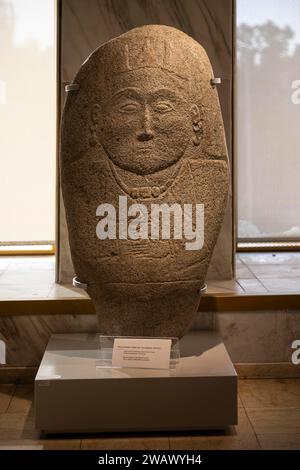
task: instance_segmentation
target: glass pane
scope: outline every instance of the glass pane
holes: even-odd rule
[[[300,0],[237,0],[237,98],[236,102],[237,122],[237,169],[238,191],[238,238],[300,238],[300,142],[299,138],[300,130]]]
[[[0,140],[0,242],[53,241],[55,233],[55,167],[56,135],[56,95],[55,0],[0,0],[0,119],[1,123]]]

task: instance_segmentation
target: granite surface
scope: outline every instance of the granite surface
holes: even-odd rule
[[[198,307],[208,268],[223,221],[228,198],[229,178],[228,160],[223,123],[216,86],[212,82],[214,75],[208,56],[200,44],[177,28],[160,25],[148,25],[130,30],[99,47],[85,60],[73,80],[78,89],[69,92],[64,108],[61,131],[61,178],[72,259],[78,279],[85,283],[97,313],[100,331],[104,334],[146,336],[169,336],[182,337],[190,327]]]

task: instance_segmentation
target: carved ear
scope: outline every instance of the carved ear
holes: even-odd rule
[[[200,137],[202,133],[202,126],[200,114],[200,111],[197,105],[193,104],[191,108],[191,112],[192,124],[194,133],[193,142],[195,146],[201,145],[200,144]]]
[[[199,109],[197,105],[193,104],[190,111],[191,111],[191,113],[192,121],[193,125],[198,125],[200,121],[200,113]]]
[[[91,123],[89,127],[90,133],[90,135],[89,142],[91,146],[96,146],[98,143],[97,134],[97,130],[98,124],[100,120],[100,105],[95,103],[92,107],[91,112]]]
[[[91,119],[94,124],[98,124],[99,123],[100,113],[100,106],[99,104],[95,104],[92,106],[91,115]]]

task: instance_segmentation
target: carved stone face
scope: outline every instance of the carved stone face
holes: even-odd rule
[[[98,138],[112,162],[120,168],[142,175],[150,174],[166,168],[178,161],[183,155],[189,142],[193,139],[191,103],[186,91],[189,83],[183,83],[185,89],[167,72],[154,67],[124,74],[120,77],[115,77],[106,93],[101,106],[95,105],[93,111],[93,119],[97,124]]]

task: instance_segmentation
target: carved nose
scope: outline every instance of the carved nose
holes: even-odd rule
[[[139,141],[144,142],[148,141],[153,139],[154,136],[152,131],[148,130],[146,131],[142,131],[144,132],[139,133],[137,137]]]
[[[153,139],[154,135],[152,130],[151,117],[150,111],[148,106],[146,105],[144,112],[142,130],[138,133],[137,138],[139,141],[144,142],[148,141]]]

